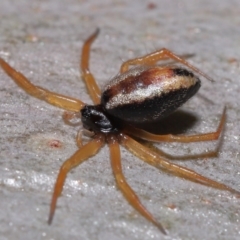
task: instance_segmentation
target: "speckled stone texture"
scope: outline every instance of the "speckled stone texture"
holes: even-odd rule
[[[122,62],[128,59],[146,54],[159,48],[166,47],[179,54],[194,54],[189,61],[215,79],[214,83],[202,78],[202,86],[198,94],[185,104],[181,109],[184,114],[176,114],[164,129],[186,134],[208,132],[216,129],[223,107],[227,106],[227,122],[222,141],[190,144],[168,143],[154,144],[159,148],[173,156],[173,161],[214,179],[240,190],[239,118],[240,96],[240,13],[240,0],[217,1],[193,1],[189,0],[173,1],[164,0],[160,1],[60,0],[34,0],[0,0],[0,56],[28,77],[35,84],[56,92],[78,98],[87,103],[92,102],[79,75],[79,55],[83,42],[98,26],[102,31],[91,49],[91,69],[101,87],[110,79],[116,75]],[[126,201],[116,186],[110,166],[108,146],[104,147],[97,156],[91,158],[69,174],[51,226],[47,225],[47,219],[53,186],[61,163],[76,151],[75,136],[80,127],[72,127],[65,124],[62,119],[62,110],[29,96],[17,86],[1,69],[0,71],[0,240],[11,239],[49,239],[113,240],[192,239],[231,240],[240,238],[240,200],[232,194],[207,187],[176,177],[147,165],[122,148],[122,160],[124,172],[129,183],[139,196],[141,200],[168,231],[168,236],[163,236],[158,229],[138,214]],[[194,158],[192,155],[214,151],[219,148],[219,156],[211,158]]]

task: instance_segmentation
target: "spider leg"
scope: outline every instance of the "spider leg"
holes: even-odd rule
[[[49,216],[48,223],[51,224],[55,210],[57,202],[57,200],[60,195],[62,191],[63,187],[67,174],[70,170],[74,168],[90,157],[96,154],[103,145],[105,139],[101,136],[99,136],[94,139],[75,152],[72,156],[63,163],[59,171],[57,179],[55,185],[51,203]]]
[[[161,60],[171,59],[184,65],[188,67],[197,73],[201,75],[211,81],[213,81],[214,80],[200,70],[192,65],[183,58],[179,56],[178,56],[171,51],[165,48],[163,48],[161,49],[156,51],[152,53],[146,55],[142,57],[137,58],[126,61],[121,65],[120,71],[121,73],[126,72],[129,68],[130,65],[153,65],[157,62]]]
[[[197,154],[190,154],[182,156],[177,155],[172,155],[161,150],[153,145],[152,143],[148,142],[144,142],[143,145],[151,149],[157,153],[159,155],[163,157],[168,159],[169,160],[175,160],[173,161],[181,160],[185,161],[190,160],[197,160],[201,158],[202,159],[212,158],[216,158],[218,155],[219,149],[221,145],[222,144],[218,144],[217,148],[214,150]]]
[[[91,45],[96,38],[99,33],[99,29],[97,29],[84,43],[82,50],[81,57],[80,69],[81,71],[82,77],[86,85],[90,95],[95,105],[100,103],[100,97],[101,93],[100,89],[95,80],[89,69],[89,65],[90,49]]]
[[[49,91],[41,87],[36,86],[31,83],[24,75],[19,72],[18,72],[2,59],[0,57],[0,64],[2,68],[6,73],[8,75],[14,80],[17,85],[18,85],[29,94],[35,97],[45,101],[51,104],[69,111],[79,112],[79,111],[85,104],[81,101],[77,99],[69,97]]]
[[[231,192],[240,196],[240,192],[229,187],[224,184],[218,182],[203,176],[194,171],[176,164],[171,163],[154,151],[148,148],[129,137],[126,135],[122,134],[120,135],[121,139],[121,144],[131,151],[134,154],[147,163],[156,167],[172,173],[176,175],[204,185]]]
[[[205,133],[206,134],[187,135],[174,135],[170,134],[164,135],[158,135],[150,133],[141,129],[138,129],[131,126],[131,127],[126,129],[126,132],[136,137],[146,140],[156,142],[164,141],[165,142],[182,142],[187,143],[191,142],[206,141],[217,140],[223,130],[225,124],[226,118],[226,108],[225,106],[217,129],[215,132]]]
[[[125,197],[132,206],[133,207],[147,219],[153,223],[155,225],[165,234],[166,234],[166,232],[160,223],[158,223],[156,219],[150,214],[142,204],[137,196],[128,184],[123,174],[122,169],[121,163],[120,150],[119,145],[116,139],[112,137],[109,141],[109,145],[111,162],[113,173],[115,177],[118,186],[121,191]]]

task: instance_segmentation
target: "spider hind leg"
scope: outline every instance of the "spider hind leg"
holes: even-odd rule
[[[131,65],[155,65],[158,61],[170,59],[175,61],[176,62],[181,63],[181,64],[186,66],[207,79],[211,81],[215,81],[214,80],[197,68],[192,65],[182,57],[177,55],[171,51],[165,48],[160,49],[152,53],[146,55],[142,57],[137,58],[126,61],[121,65],[120,72],[122,73],[127,71]]]
[[[170,162],[166,159],[165,158],[160,156],[157,152],[139,143],[125,134],[121,134],[121,144],[125,147],[135,155],[145,162],[157,168],[159,168],[167,172],[169,172],[175,175],[204,185],[207,186],[222,190],[225,190],[240,196],[240,192],[226,185],[211,179],[203,176],[192,170],[187,168]]]

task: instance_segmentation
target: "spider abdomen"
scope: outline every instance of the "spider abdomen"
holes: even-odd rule
[[[156,66],[154,67],[138,67],[130,70],[114,78],[105,88],[102,94],[101,101],[102,106],[104,107],[107,113],[119,119],[132,123],[146,123],[155,122],[177,109],[197,92],[200,87],[200,80],[191,72],[185,69],[174,66],[168,66],[164,67]]]

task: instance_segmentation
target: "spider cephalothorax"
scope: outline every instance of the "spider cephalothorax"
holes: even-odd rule
[[[115,133],[119,131],[119,129],[115,122],[106,112],[102,105],[85,105],[81,110],[81,117],[83,125],[84,128],[95,133],[100,133],[98,132],[107,133]]]

